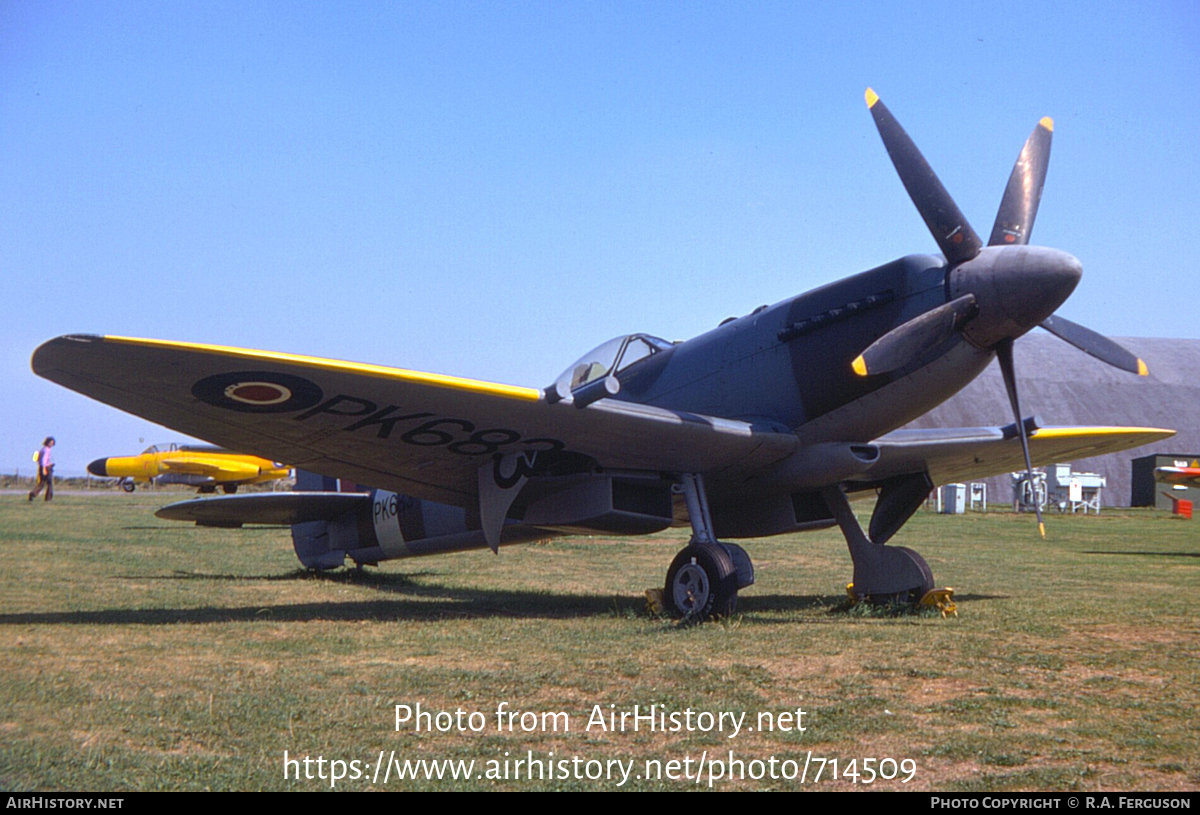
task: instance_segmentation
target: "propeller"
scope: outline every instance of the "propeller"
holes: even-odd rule
[[[866,92],[866,101],[897,173],[946,259],[953,265],[974,258],[980,251],[981,241],[910,137],[873,90],[868,88]]]
[[[1040,326],[1054,335],[1092,356],[1116,368],[1143,376],[1148,375],[1148,369],[1144,361],[1108,338],[1083,326],[1056,315],[1052,315],[1041,322]]]
[[[869,346],[851,365],[859,375],[895,370],[913,359],[918,358],[948,338],[966,321],[975,315],[977,308],[975,295],[969,293],[938,307],[932,309],[885,334]]]
[[[1040,202],[1049,160],[1054,121],[1049,117],[1044,117],[1039,122],[1027,140],[1014,165],[988,242],[989,246],[1027,244]]]
[[[1037,500],[1034,486],[1033,467],[1030,454],[1027,429],[1021,415],[1013,361],[1013,339],[1001,340],[996,347],[997,356],[1001,369],[1006,390],[1015,418],[1025,463],[1027,480],[1031,493],[1039,530],[1043,540],[1045,537],[1045,528],[1040,505]]]
[[[900,179],[947,262],[947,288],[950,300],[892,329],[868,346],[851,364],[858,376],[891,373],[917,361],[958,332],[975,347],[996,352],[1022,445],[1027,475],[1033,481],[1028,435],[1021,414],[1012,352],[1014,340],[1038,325],[1077,348],[1117,368],[1142,375],[1149,373],[1144,362],[1111,340],[1052,313],[1070,295],[1081,276],[1081,266],[1074,257],[1057,250],[1027,245],[1042,195],[1051,148],[1053,122],[1048,116],[1039,121],[1026,141],[1012,169],[986,248],[909,136],[871,88],[865,95],[869,110]],[[1045,534],[1040,507],[1036,507],[1040,533]]]

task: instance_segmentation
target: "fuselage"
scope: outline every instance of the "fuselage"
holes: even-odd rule
[[[288,467],[261,457],[205,448],[178,448],[166,450],[152,448],[136,456],[120,456],[97,459],[88,465],[88,470],[92,475],[144,482],[160,480],[164,483],[177,483],[199,486],[211,484],[240,484],[266,482],[288,477],[290,471]]]
[[[672,409],[747,421],[767,429],[796,432],[807,441],[866,441],[914,419],[962,388],[985,367],[993,354],[972,346],[957,335],[901,371],[865,378],[854,373],[850,363],[868,345],[890,329],[947,301],[947,265],[940,258],[915,254],[736,318],[622,372],[619,398]]]
[[[906,424],[957,393],[988,365],[998,344],[1018,338],[1051,315],[1073,290],[1080,277],[1079,261],[1065,253],[1040,247],[985,247],[976,257],[951,267],[942,257],[911,255],[729,321],[708,332],[628,367],[616,375],[622,384],[616,398],[682,411],[747,421],[764,429],[795,432],[805,445],[827,441],[864,442]],[[960,297],[970,302],[969,315],[929,347],[923,347],[901,366],[883,373],[860,375],[851,364],[875,340]]]

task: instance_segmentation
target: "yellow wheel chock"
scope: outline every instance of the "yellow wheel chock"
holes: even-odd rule
[[[925,593],[918,605],[925,607],[932,607],[939,611],[942,617],[952,616],[957,617],[957,606],[953,599],[954,590],[951,586],[938,589],[933,589]],[[852,605],[857,603],[861,600],[854,591],[854,583],[846,583],[846,591]]]
[[[953,599],[954,588],[947,587],[928,591],[923,597],[918,605],[935,608],[940,612],[942,617],[953,616],[957,617],[957,606]]]

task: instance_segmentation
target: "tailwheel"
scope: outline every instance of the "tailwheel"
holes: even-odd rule
[[[877,605],[899,606],[903,605],[916,606],[935,586],[931,570],[922,556],[911,548],[900,546],[879,546],[878,563],[872,563],[870,568],[864,567],[862,571],[871,577],[851,591],[853,600],[865,600]],[[881,578],[880,572],[886,573],[888,578]]]
[[[732,559],[724,547],[714,543],[693,543],[679,552],[668,569],[663,599],[666,608],[688,619],[703,620],[734,614],[737,604],[738,578]]]
[[[904,563],[904,569],[913,575],[913,580],[919,579],[919,583],[915,582],[910,588],[887,595],[873,595],[873,601],[894,604],[917,605],[927,593],[934,589],[935,585],[931,570],[924,558],[914,550],[904,546],[892,546],[887,548],[892,552],[899,553],[899,557],[892,555],[896,560]]]
[[[935,586],[930,567],[920,554],[907,547],[886,545],[872,541],[862,529],[851,509],[843,488],[839,486],[824,488],[821,494],[843,533],[854,565],[854,575],[851,592],[853,599],[893,605],[916,604]]]

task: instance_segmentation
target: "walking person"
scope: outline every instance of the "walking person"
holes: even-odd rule
[[[54,437],[46,437],[36,456],[38,470],[36,486],[28,495],[28,499],[31,503],[37,495],[44,487],[46,491],[44,501],[49,502],[53,497],[53,473],[54,465],[52,459],[52,449],[56,443]]]

